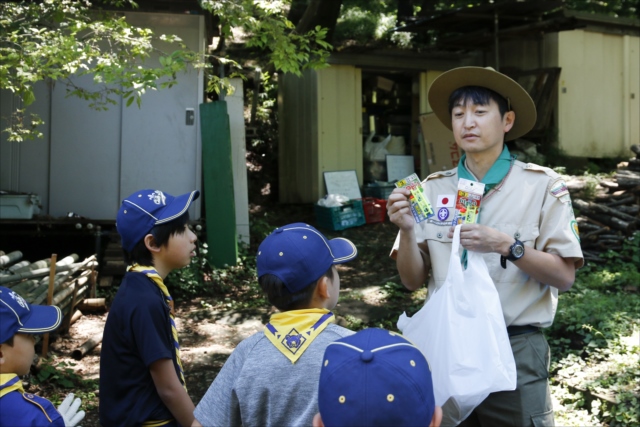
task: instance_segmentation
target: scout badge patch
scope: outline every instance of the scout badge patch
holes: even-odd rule
[[[410,190],[410,195],[409,199],[412,213],[417,224],[435,215],[434,212],[421,184],[421,183],[416,173],[396,182],[396,187],[401,188],[406,188]]]
[[[484,190],[485,184],[479,182],[468,180],[464,178],[460,178],[458,184],[458,190],[456,198],[454,218],[452,222],[453,227],[459,224],[477,223],[481,201]]]
[[[315,338],[326,328],[329,323],[335,322],[335,317],[333,313],[326,309],[307,309],[305,310],[295,310],[273,314],[264,329],[264,334],[277,349],[293,363],[297,361]]]

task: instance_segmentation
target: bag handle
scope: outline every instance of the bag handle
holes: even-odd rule
[[[460,260],[460,256],[459,252],[460,248],[460,232],[461,224],[457,224],[455,227],[451,251],[449,267],[447,275],[447,278],[451,277],[456,283],[462,283],[463,279],[463,273],[462,266]]]

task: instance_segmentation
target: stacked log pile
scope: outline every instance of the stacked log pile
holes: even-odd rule
[[[50,304],[59,306],[66,318],[62,329],[69,328],[76,306],[87,297],[95,295],[95,285],[97,261],[94,255],[78,263],[78,254],[72,254],[59,260],[55,255],[50,258],[32,262],[22,260],[22,252],[16,251],[6,253],[0,251],[0,286],[8,287],[20,295],[31,304]]]
[[[612,179],[600,179],[590,198],[586,197],[588,183],[582,180],[568,180],[568,186],[572,196],[573,205],[580,233],[581,245],[586,262],[603,263],[607,260],[601,256],[608,250],[621,251],[625,240],[632,238],[636,230],[640,229],[640,157],[640,146],[635,145],[631,147],[636,156],[628,161],[620,163]]]

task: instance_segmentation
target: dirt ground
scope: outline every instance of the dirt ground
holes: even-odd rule
[[[198,403],[230,354],[240,341],[261,329],[273,310],[270,306],[238,310],[230,310],[217,300],[199,298],[192,301],[176,304],[177,320],[188,389],[194,403]],[[397,228],[387,221],[383,223],[368,224],[340,231],[321,230],[330,238],[340,236],[351,239],[359,249],[358,258],[353,262],[339,266],[341,281],[341,294],[339,304],[334,310],[340,322],[347,326],[352,322],[374,325],[377,319],[392,319],[402,312],[397,303],[389,304],[380,288],[389,281],[398,282],[395,264],[388,256]],[[70,368],[85,379],[96,379],[100,376],[99,367],[100,344],[96,346],[79,361],[70,357],[73,351],[88,339],[101,332],[108,313],[87,313],[71,326],[68,333],[57,337],[51,346],[52,354],[56,355],[55,361],[68,363]],[[85,427],[98,426],[97,390],[96,396],[83,403],[86,413],[85,419],[81,424]],[[288,222],[303,221],[315,225],[311,206],[295,208],[290,219],[283,218],[281,226]],[[58,396],[63,396],[70,391],[43,386],[39,387],[32,386],[31,391],[54,400]]]

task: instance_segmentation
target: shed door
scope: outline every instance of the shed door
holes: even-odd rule
[[[104,112],[90,110],[85,101],[66,97],[65,88],[59,85],[54,88],[52,96],[50,190],[50,203],[49,214],[55,217],[71,212],[95,219],[114,219],[121,200],[135,190],[145,188],[157,188],[172,194],[184,193],[200,187],[201,165],[200,139],[198,129],[198,106],[202,99],[202,75],[192,70],[178,76],[179,83],[170,89],[148,92],[143,96],[141,108],[117,105]],[[201,17],[193,15],[127,13],[127,21],[134,25],[151,28],[156,34],[169,33],[178,35],[192,50],[202,51],[203,27]],[[195,117],[192,125],[186,125],[186,111],[189,107],[193,109]],[[200,199],[192,207],[192,218],[200,218]],[[157,56],[150,58],[151,63],[157,63]]]

